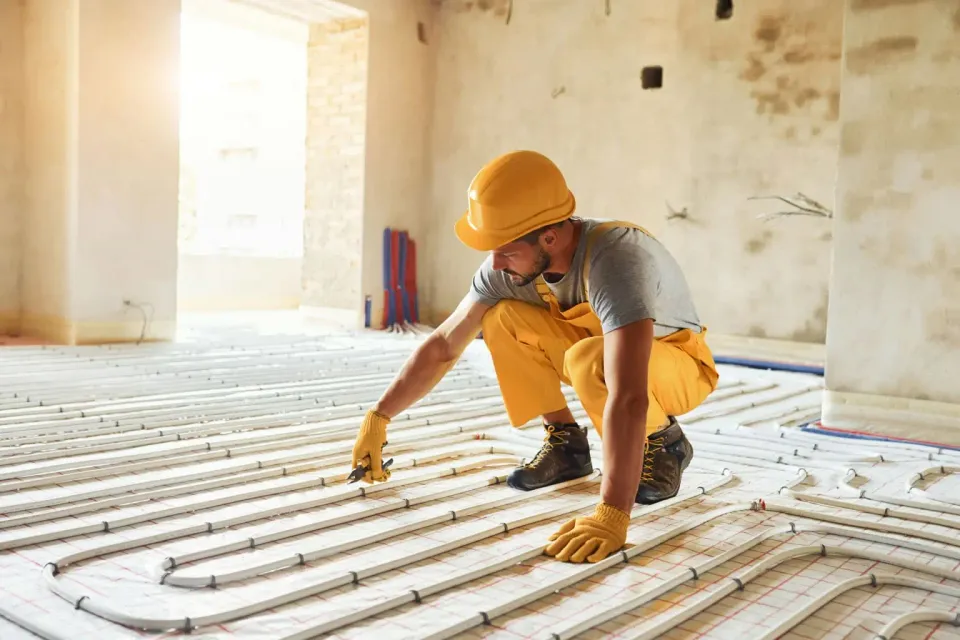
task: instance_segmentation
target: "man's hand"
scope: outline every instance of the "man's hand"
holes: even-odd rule
[[[625,543],[630,515],[606,503],[600,503],[592,516],[580,517],[569,521],[550,537],[552,543],[545,548],[545,553],[561,561],[579,563],[585,560],[591,563],[599,562],[622,547]]]
[[[371,484],[375,481],[385,481],[389,479],[391,472],[382,468],[382,448],[386,441],[386,428],[390,421],[388,417],[374,410],[369,410],[366,415],[357,436],[352,455],[351,469],[355,469],[359,463],[369,468],[362,480]]]

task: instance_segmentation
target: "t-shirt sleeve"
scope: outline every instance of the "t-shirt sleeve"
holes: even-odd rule
[[[588,294],[590,303],[601,322],[603,332],[607,333],[634,322],[648,318],[656,320],[656,306],[660,283],[660,277],[655,260],[643,247],[631,240],[626,230],[613,230],[596,243],[590,257],[590,269],[588,277]]]

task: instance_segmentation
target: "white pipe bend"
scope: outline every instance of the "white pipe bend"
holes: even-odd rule
[[[875,640],[894,640],[895,634],[905,627],[911,624],[923,622],[935,622],[948,623],[960,628],[960,613],[951,612],[951,611],[926,608],[897,616],[883,627],[875,637]]]

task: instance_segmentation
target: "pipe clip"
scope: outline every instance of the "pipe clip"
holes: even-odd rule
[[[56,562],[48,562],[44,565],[44,569],[47,565],[51,565],[53,567],[52,571],[52,575],[55,576],[59,574],[60,572],[59,568]]]
[[[414,601],[418,604],[422,604],[422,600],[418,590],[415,589],[411,590],[411,591],[414,596]]]
[[[186,617],[184,623],[183,631],[186,633],[192,633],[193,627],[190,617]]]
[[[739,592],[740,591],[744,591],[744,587],[743,583],[740,578],[730,578],[737,584]]]
[[[877,579],[875,575],[876,574],[871,573],[870,576],[871,581],[871,585],[872,587],[876,587],[878,586]]]
[[[483,624],[486,625],[491,625],[491,622],[489,617],[487,613],[485,612],[479,612],[483,619]]]
[[[80,610],[83,600],[88,599],[88,596],[81,596],[76,602],[74,606],[75,606],[75,610]]]

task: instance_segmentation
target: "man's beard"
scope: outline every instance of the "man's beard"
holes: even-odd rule
[[[526,275],[522,275],[509,269],[504,269],[504,272],[511,276],[511,279],[514,285],[522,287],[528,285],[547,270],[551,264],[551,257],[541,246],[536,264],[532,273]]]

